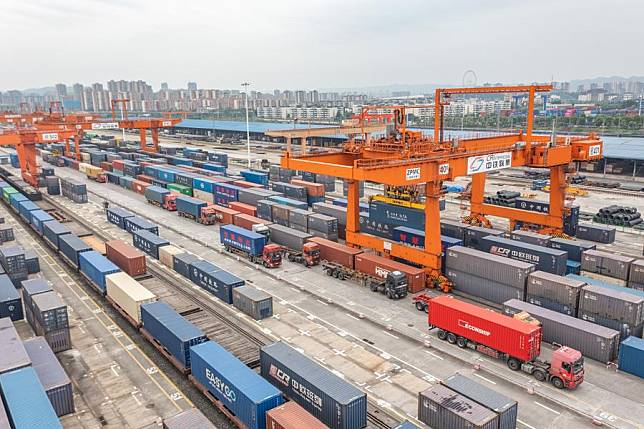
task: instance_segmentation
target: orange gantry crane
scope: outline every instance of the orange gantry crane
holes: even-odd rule
[[[0,146],[15,146],[17,152],[23,179],[32,186],[38,187],[38,169],[36,149],[36,144],[46,144],[62,142],[76,135],[75,130],[43,130],[21,129],[0,130]]]
[[[603,142],[593,136],[557,138],[533,135],[534,95],[538,92],[551,90],[550,85],[436,89],[434,138],[426,137],[420,132],[406,129],[405,106],[385,106],[394,112],[395,131],[388,136],[373,139],[367,135],[361,140],[348,141],[341,149],[321,151],[309,154],[286,151],[281,158],[281,167],[339,177],[348,181],[346,241],[349,245],[373,249],[390,257],[398,257],[425,267],[435,286],[445,287],[446,279],[441,276],[440,200],[443,181],[465,176],[472,176],[471,208],[472,216],[484,219],[487,214],[509,219],[512,225],[518,221],[539,226],[543,232],[562,232],[563,224],[567,166],[573,161],[595,160],[602,157]],[[361,180],[392,186],[424,185],[425,195],[425,248],[412,247],[360,232],[359,225],[359,200],[358,185]],[[442,134],[443,110],[451,94],[492,93],[508,93],[525,92],[529,93],[527,131],[498,136],[445,141]],[[549,169],[551,178],[550,213],[540,213],[505,207],[483,204],[486,173],[507,168],[525,166]],[[375,106],[362,109],[364,114],[384,107]]]

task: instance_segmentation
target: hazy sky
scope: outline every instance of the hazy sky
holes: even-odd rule
[[[0,69],[0,89],[44,87],[58,82],[91,84],[111,79],[146,80],[156,88],[165,80],[173,87],[183,87],[193,79],[201,87],[235,88],[246,79],[257,89],[353,87],[393,84],[460,84],[464,71],[474,69],[480,82],[522,82],[559,80],[616,75],[644,75],[644,0],[267,0],[2,0],[1,9],[2,65]]]

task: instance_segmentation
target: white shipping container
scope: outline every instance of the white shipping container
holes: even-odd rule
[[[90,154],[85,152],[81,152],[81,160],[84,162],[90,162],[91,158]]]
[[[140,324],[141,316],[140,305],[157,301],[156,296],[137,281],[124,272],[119,272],[105,276],[106,280],[107,296],[110,298],[133,319]]]
[[[196,189],[193,189],[193,194],[194,198],[195,198],[212,203],[214,203],[214,194],[204,191]]]
[[[173,256],[186,252],[185,250],[176,246],[170,245],[162,246],[159,250],[159,260],[166,266],[171,269],[173,269]]]

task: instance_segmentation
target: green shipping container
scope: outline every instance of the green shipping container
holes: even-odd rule
[[[2,189],[3,197],[3,198],[5,202],[9,203],[10,201],[9,199],[11,194],[16,193],[20,192],[19,191],[11,187],[6,187]]]
[[[177,192],[185,195],[192,196],[193,196],[192,188],[187,186],[176,184],[168,184],[167,187],[168,190]]]

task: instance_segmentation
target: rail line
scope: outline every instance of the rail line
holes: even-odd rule
[[[148,271],[155,279],[200,307],[207,315],[216,319],[218,323],[213,329],[206,329],[206,333],[209,338],[220,343],[224,347],[250,367],[255,368],[259,366],[259,350],[263,346],[274,341],[264,335],[237,321],[232,313],[228,314],[217,305],[204,300],[202,296],[194,291],[192,284],[183,279],[169,281],[169,275],[153,261],[151,264],[147,264]],[[368,404],[367,419],[369,423],[367,427],[373,429],[390,429],[395,427],[399,422],[373,401],[369,400]],[[44,201],[66,216],[87,229],[93,234],[104,241],[112,239],[94,225],[78,217],[67,208],[59,204],[49,196],[43,195]],[[184,317],[189,320],[194,311],[188,311]],[[145,285],[145,280],[141,283]]]

